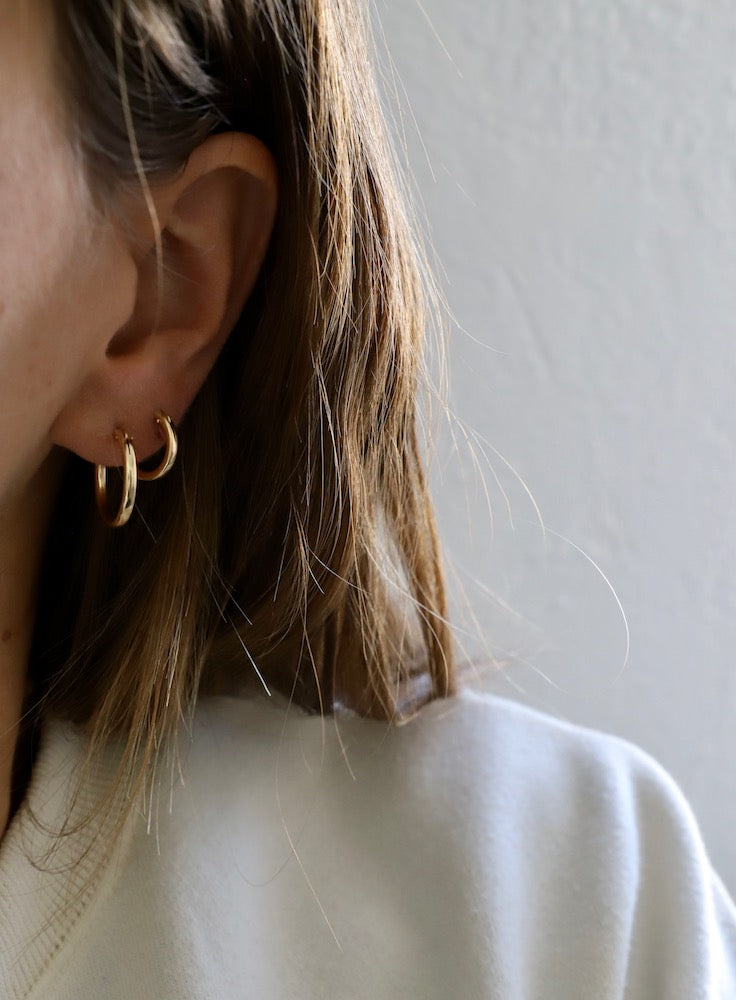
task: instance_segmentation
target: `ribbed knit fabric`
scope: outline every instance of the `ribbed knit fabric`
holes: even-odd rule
[[[733,1000],[736,996],[736,909],[711,867],[696,822],[676,784],[652,759],[625,741],[569,725],[501,699],[466,691],[456,698],[431,704],[414,723],[398,728],[351,717],[321,720],[267,699],[217,699],[202,704],[182,764],[185,783],[162,795],[151,824],[136,814],[116,853],[90,887],[89,877],[104,857],[104,841],[95,841],[78,868],[57,870],[86,844],[71,835],[53,860],[55,872],[36,871],[25,859],[24,849],[43,850],[44,838],[22,809],[0,848],[0,996],[5,1000],[31,996],[51,1000],[399,1000]],[[45,821],[64,815],[69,785],[84,757],[84,742],[68,728],[55,726],[46,735],[27,801]],[[116,764],[112,749],[84,790],[90,802],[100,795]]]
[[[117,861],[128,845],[133,823],[128,824],[111,853],[109,836],[120,813],[115,808],[77,832],[74,824],[107,798],[118,761],[113,747],[87,771],[84,784],[79,788],[79,776],[86,764],[86,745],[73,726],[56,722],[44,731],[28,794],[0,845],[0,997],[27,997],[67,945],[81,916],[94,900],[99,900],[115,877]],[[69,829],[61,838],[55,835]]]

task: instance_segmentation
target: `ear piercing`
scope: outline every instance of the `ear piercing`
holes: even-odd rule
[[[139,467],[137,471],[138,479],[145,481],[155,481],[167,474],[174,465],[178,450],[178,442],[176,433],[171,420],[163,411],[157,410],[154,415],[159,432],[165,443],[165,452],[162,460],[157,468],[149,472],[145,471]]]
[[[121,498],[116,512],[111,515],[108,509],[107,486],[107,466],[97,464],[95,468],[95,494],[98,508],[104,521],[111,527],[122,527],[127,523],[134,509],[138,480],[153,481],[162,478],[172,467],[176,459],[178,448],[177,436],[170,417],[158,409],[154,416],[160,435],[164,441],[164,455],[160,464],[153,471],[146,471],[138,466],[132,440],[124,430],[116,427],[113,437],[121,449],[123,461],[123,480]]]

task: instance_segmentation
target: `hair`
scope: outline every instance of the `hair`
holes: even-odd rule
[[[423,265],[398,183],[370,61],[368,13],[360,0],[55,0],[57,56],[70,140],[78,153],[93,204],[103,215],[121,191],[144,190],[180,171],[192,150],[209,134],[236,129],[259,137],[275,156],[281,198],[272,239],[258,282],[210,376],[181,424],[181,449],[175,472],[139,499],[138,516],[119,532],[102,525],[94,505],[90,466],[70,456],[47,546],[33,659],[33,700],[86,728],[95,747],[117,732],[125,735],[125,765],[139,778],[200,695],[266,683],[310,711],[332,712],[341,705],[362,715],[404,722],[425,702],[454,693],[456,684],[439,547],[423,466],[416,404],[425,320]]]

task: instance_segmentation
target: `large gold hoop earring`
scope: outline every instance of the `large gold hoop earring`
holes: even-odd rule
[[[164,441],[165,451],[162,461],[155,470],[147,471],[138,466],[138,478],[145,481],[155,481],[166,475],[174,465],[177,456],[178,448],[177,435],[170,417],[161,410],[156,410],[154,417]]]
[[[114,438],[121,448],[123,456],[123,482],[121,498],[118,509],[114,516],[110,516],[108,511],[107,494],[107,466],[97,464],[95,468],[95,492],[98,508],[104,521],[111,527],[121,527],[127,523],[134,509],[138,477],[136,459],[132,441],[125,431],[118,428],[113,433]]]

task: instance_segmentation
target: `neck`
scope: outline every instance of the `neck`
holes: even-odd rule
[[[50,457],[24,485],[0,501],[0,836],[4,831],[9,821],[14,757],[17,745],[28,674],[28,659],[33,629],[37,587],[46,530],[56,484],[59,464],[58,455]]]

